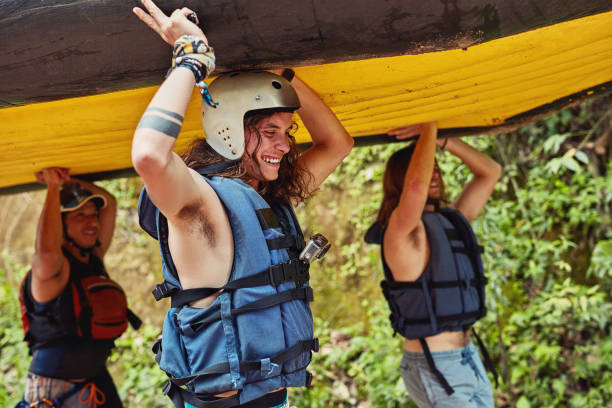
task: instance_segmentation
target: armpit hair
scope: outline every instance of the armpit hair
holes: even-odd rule
[[[208,241],[211,247],[215,246],[216,242],[216,235],[211,223],[206,218],[201,210],[201,203],[192,203],[184,206],[178,213],[178,218],[189,225],[189,231],[195,235],[205,237]]]

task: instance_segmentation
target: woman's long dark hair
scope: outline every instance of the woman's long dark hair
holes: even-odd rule
[[[404,183],[404,178],[417,143],[412,144],[397,151],[388,159],[383,178],[383,199],[378,214],[377,220],[382,226],[386,226],[393,210],[397,207],[400,199]],[[440,198],[439,202],[447,203],[443,181],[440,174]],[[433,203],[437,208],[440,203]]]
[[[308,186],[314,176],[298,162],[299,154],[293,134],[297,131],[297,126],[294,122],[288,138],[290,149],[288,153],[284,155],[281,161],[277,179],[269,182],[260,182],[257,191],[268,203],[279,202],[301,202],[308,196]],[[217,152],[203,139],[198,139],[192,143],[182,157],[188,167],[196,169],[215,164],[229,161]],[[257,139],[256,147],[250,157],[256,163],[255,155],[261,142],[261,136],[258,126],[263,119],[275,113],[284,110],[272,110],[268,109],[248,112],[245,116],[244,120],[245,136],[249,130]],[[246,182],[250,181],[251,177],[247,174],[243,159],[235,162],[220,172],[208,175],[232,178],[239,178]],[[244,155],[248,154],[245,149]]]

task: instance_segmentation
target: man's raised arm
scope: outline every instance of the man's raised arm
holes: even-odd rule
[[[164,215],[169,218],[176,216],[182,208],[188,205],[200,205],[201,192],[196,183],[193,173],[173,151],[177,136],[181,128],[185,111],[193,91],[195,83],[194,73],[188,67],[176,66],[158,90],[143,115],[134,135],[132,147],[132,161],[135,169],[142,178],[151,199]],[[189,35],[207,45],[206,37],[198,27],[186,18],[193,12],[186,8],[177,10],[168,18],[151,0],[143,0],[142,2],[147,11],[134,7],[134,13],[162,37],[167,42],[172,45],[183,35]]]

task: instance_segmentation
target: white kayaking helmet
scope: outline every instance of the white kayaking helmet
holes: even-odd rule
[[[288,111],[294,111],[300,107],[299,98],[290,83],[284,77],[268,72],[238,72],[221,75],[208,86],[210,95],[217,105],[214,107],[202,102],[202,121],[207,143],[218,153],[227,159],[236,160],[241,158],[245,149],[244,117],[247,112],[258,110],[276,109]]]

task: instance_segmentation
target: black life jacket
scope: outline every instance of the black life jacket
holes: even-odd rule
[[[440,372],[436,369],[428,347],[425,338],[447,331],[466,331],[478,320],[486,315],[485,296],[485,286],[487,282],[484,272],[480,255],[483,251],[469,223],[459,211],[446,208],[436,212],[424,212],[422,217],[430,247],[430,258],[423,273],[416,281],[404,282],[396,282],[384,258],[383,242],[384,230],[377,222],[366,233],[366,242],[380,244],[385,280],[381,281],[382,290],[391,311],[390,319],[393,330],[408,339],[419,339],[430,367],[450,396],[453,390]],[[487,351],[479,337],[474,333],[485,359],[485,364],[493,373],[497,383],[497,376],[493,368]]]
[[[25,276],[21,284],[19,297],[21,310],[21,316],[25,337],[31,352],[40,347],[62,344],[67,340],[89,339],[111,341],[118,337],[126,330],[128,321],[137,329],[141,323],[139,318],[127,308],[126,296],[121,287],[109,277],[101,260],[92,253],[89,264],[82,263],[62,247],[63,252],[70,264],[70,278],[64,290],[54,299],[49,307],[37,308],[31,294],[31,269]]]

